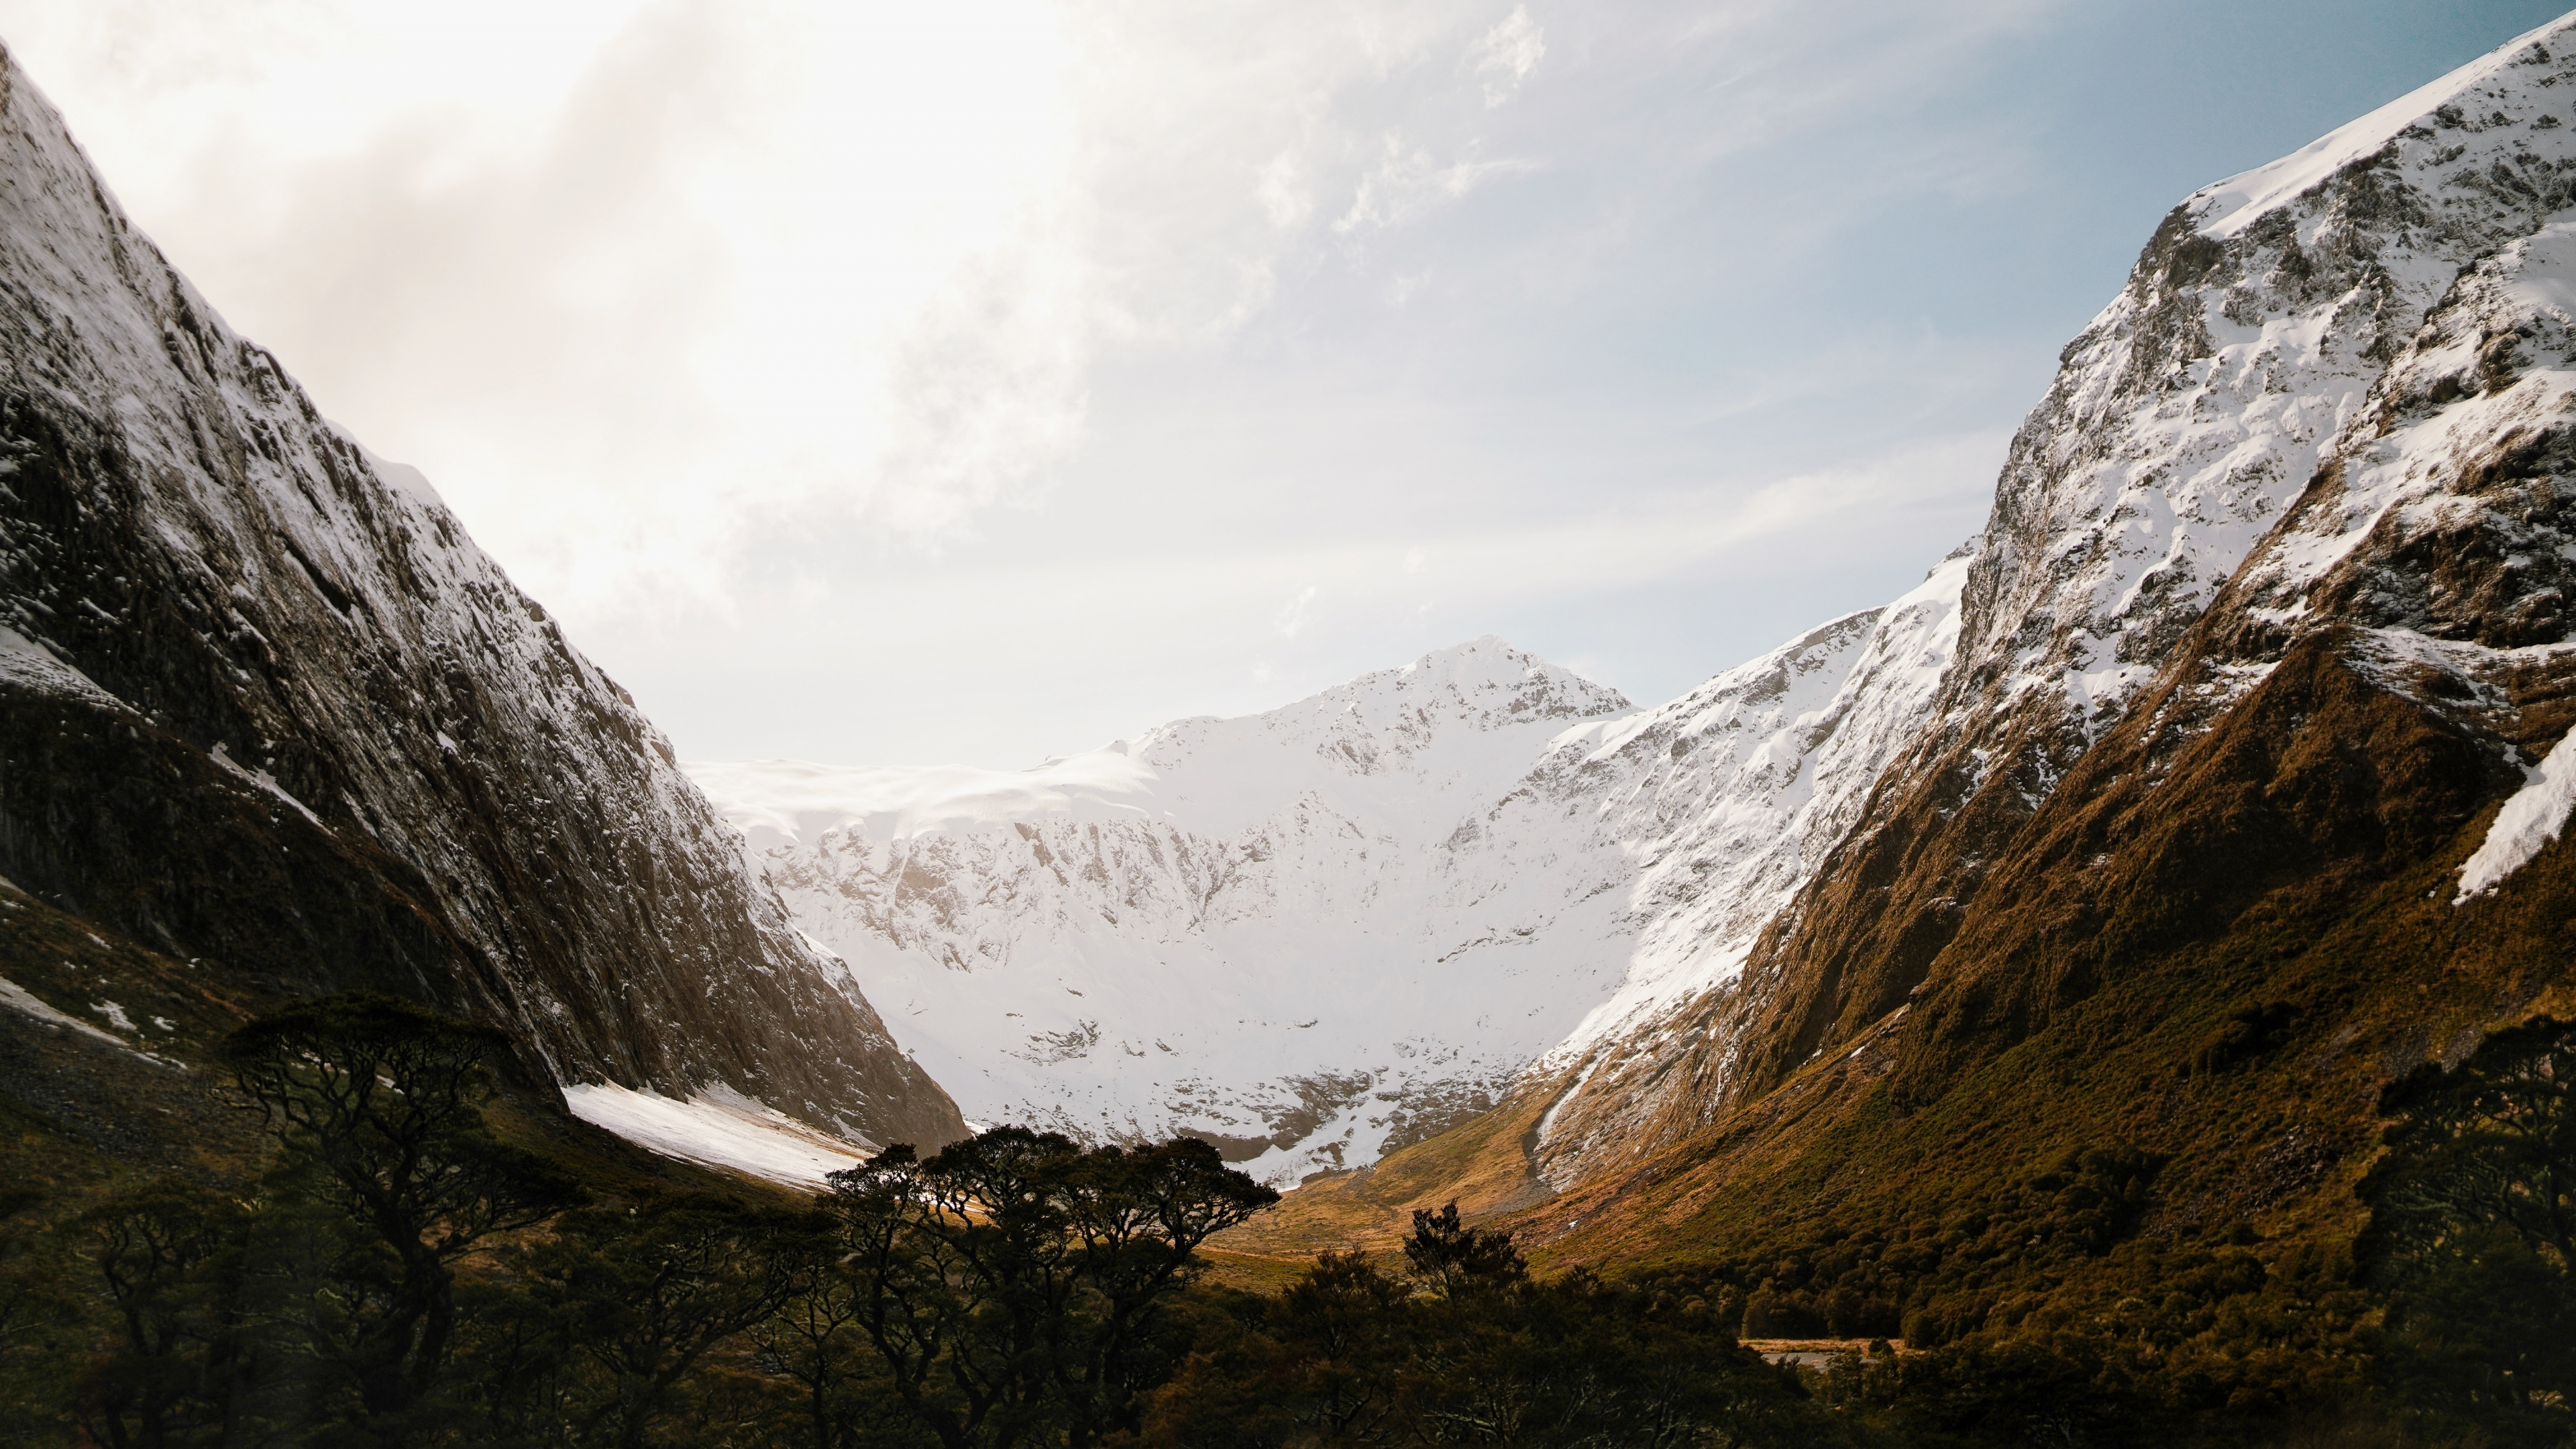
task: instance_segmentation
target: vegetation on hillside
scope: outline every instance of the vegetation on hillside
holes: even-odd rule
[[[1327,1253],[1278,1293],[1225,1291],[1199,1277],[1198,1247],[1276,1200],[1196,1141],[1088,1149],[1056,1135],[1000,1127],[926,1158],[897,1146],[807,1199],[743,1184],[717,1191],[568,1167],[495,1128],[511,1063],[504,1038],[389,998],[300,1003],[234,1031],[221,1046],[230,1088],[268,1143],[255,1173],[227,1183],[140,1174],[75,1194],[34,1182],[0,1199],[0,1416],[24,1442],[108,1445],[812,1445],[816,1449],[1156,1446],[2290,1443],[2553,1445],[2576,1440],[2576,1111],[2576,1026],[2544,1018],[2497,1036],[2452,1071],[2428,1067],[2388,1091],[2386,1149],[2359,1189],[2369,1227],[2356,1238],[2269,1244],[2240,1222],[2189,1237],[2141,1229],[2167,1160],[2131,1146],[2088,1147],[1885,1223],[1861,1212],[1842,1230],[1618,1274],[1537,1274],[1509,1236],[1446,1209],[1417,1211],[1399,1254]],[[1829,1338],[1850,1350],[1803,1366],[1772,1366],[1739,1340]]]

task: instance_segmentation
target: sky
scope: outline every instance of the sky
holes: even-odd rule
[[[421,467],[476,537],[693,758],[1022,767],[1187,715],[1249,713],[1489,632],[1653,704],[1828,617],[1895,598],[1981,525],[2009,435],[2167,209],[2196,187],[2271,159],[2557,15],[2555,5],[2434,0],[1706,0],[1688,5],[1571,0],[811,3],[806,0],[0,0],[0,38],[63,113],[130,213],[238,330],[266,345],[372,451]]]

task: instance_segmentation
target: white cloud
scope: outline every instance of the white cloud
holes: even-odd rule
[[[1273,225],[1283,229],[1297,227],[1312,215],[1315,203],[1313,195],[1304,184],[1304,167],[1300,157],[1293,152],[1281,152],[1262,169],[1258,195]]]
[[[1499,106],[1512,97],[1546,53],[1542,31],[1523,6],[1515,6],[1508,16],[1481,40],[1475,50],[1478,73],[1494,76],[1483,85],[1487,107]]]
[[[1286,638],[1293,638],[1306,626],[1308,610],[1318,592],[1318,586],[1308,585],[1275,609],[1272,615],[1272,627],[1277,634]]]
[[[1397,225],[1417,219],[1440,204],[1457,201],[1491,177],[1535,170],[1536,163],[1523,159],[1467,160],[1438,164],[1424,148],[1407,144],[1399,133],[1390,132],[1382,138],[1382,154],[1377,164],[1360,179],[1350,208],[1333,223],[1333,231],[1347,235]]]

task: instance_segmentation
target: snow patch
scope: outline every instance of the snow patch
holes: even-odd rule
[[[0,683],[20,686],[35,692],[62,696],[130,713],[128,706],[41,644],[5,627],[0,627]]]
[[[2522,788],[2505,803],[2478,849],[2463,864],[2455,907],[2495,888],[2560,836],[2572,811],[2576,811],[2576,747],[2571,747],[2572,733],[2555,746]]]
[[[567,1106],[575,1116],[666,1157],[734,1170],[793,1187],[823,1189],[829,1173],[857,1166],[875,1151],[872,1145],[835,1138],[739,1093],[718,1085],[683,1100],[609,1084],[578,1084],[563,1088]]]
[[[209,753],[212,760],[240,780],[284,803],[317,827],[327,829],[313,812],[280,786],[266,769],[251,770],[229,757],[227,746],[219,742]]]
[[[156,1065],[187,1071],[184,1064],[134,1047],[121,1038],[48,1004],[23,987],[4,977],[0,977],[0,1005],[49,1024],[68,1028],[82,1035],[117,1048]],[[121,1028],[132,1030],[132,1023],[115,1003],[109,1002],[93,1006]]]
[[[50,1024],[66,1027],[97,1040],[125,1049],[132,1050],[123,1040],[100,1028],[51,1006],[29,991],[4,977],[0,977],[0,1004]]]

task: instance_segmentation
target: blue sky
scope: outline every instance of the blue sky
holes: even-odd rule
[[[475,532],[694,757],[1020,766],[1188,713],[1243,713],[1488,632],[1654,703],[1824,617],[1893,598],[1980,524],[2006,439],[2164,211],[2197,186],[2270,159],[2558,14],[2549,4],[2263,3],[1170,5],[568,4],[536,35],[513,8],[474,0],[427,20],[351,0],[107,0],[77,9],[0,0],[0,32],[182,270],[378,452],[422,465]]]

